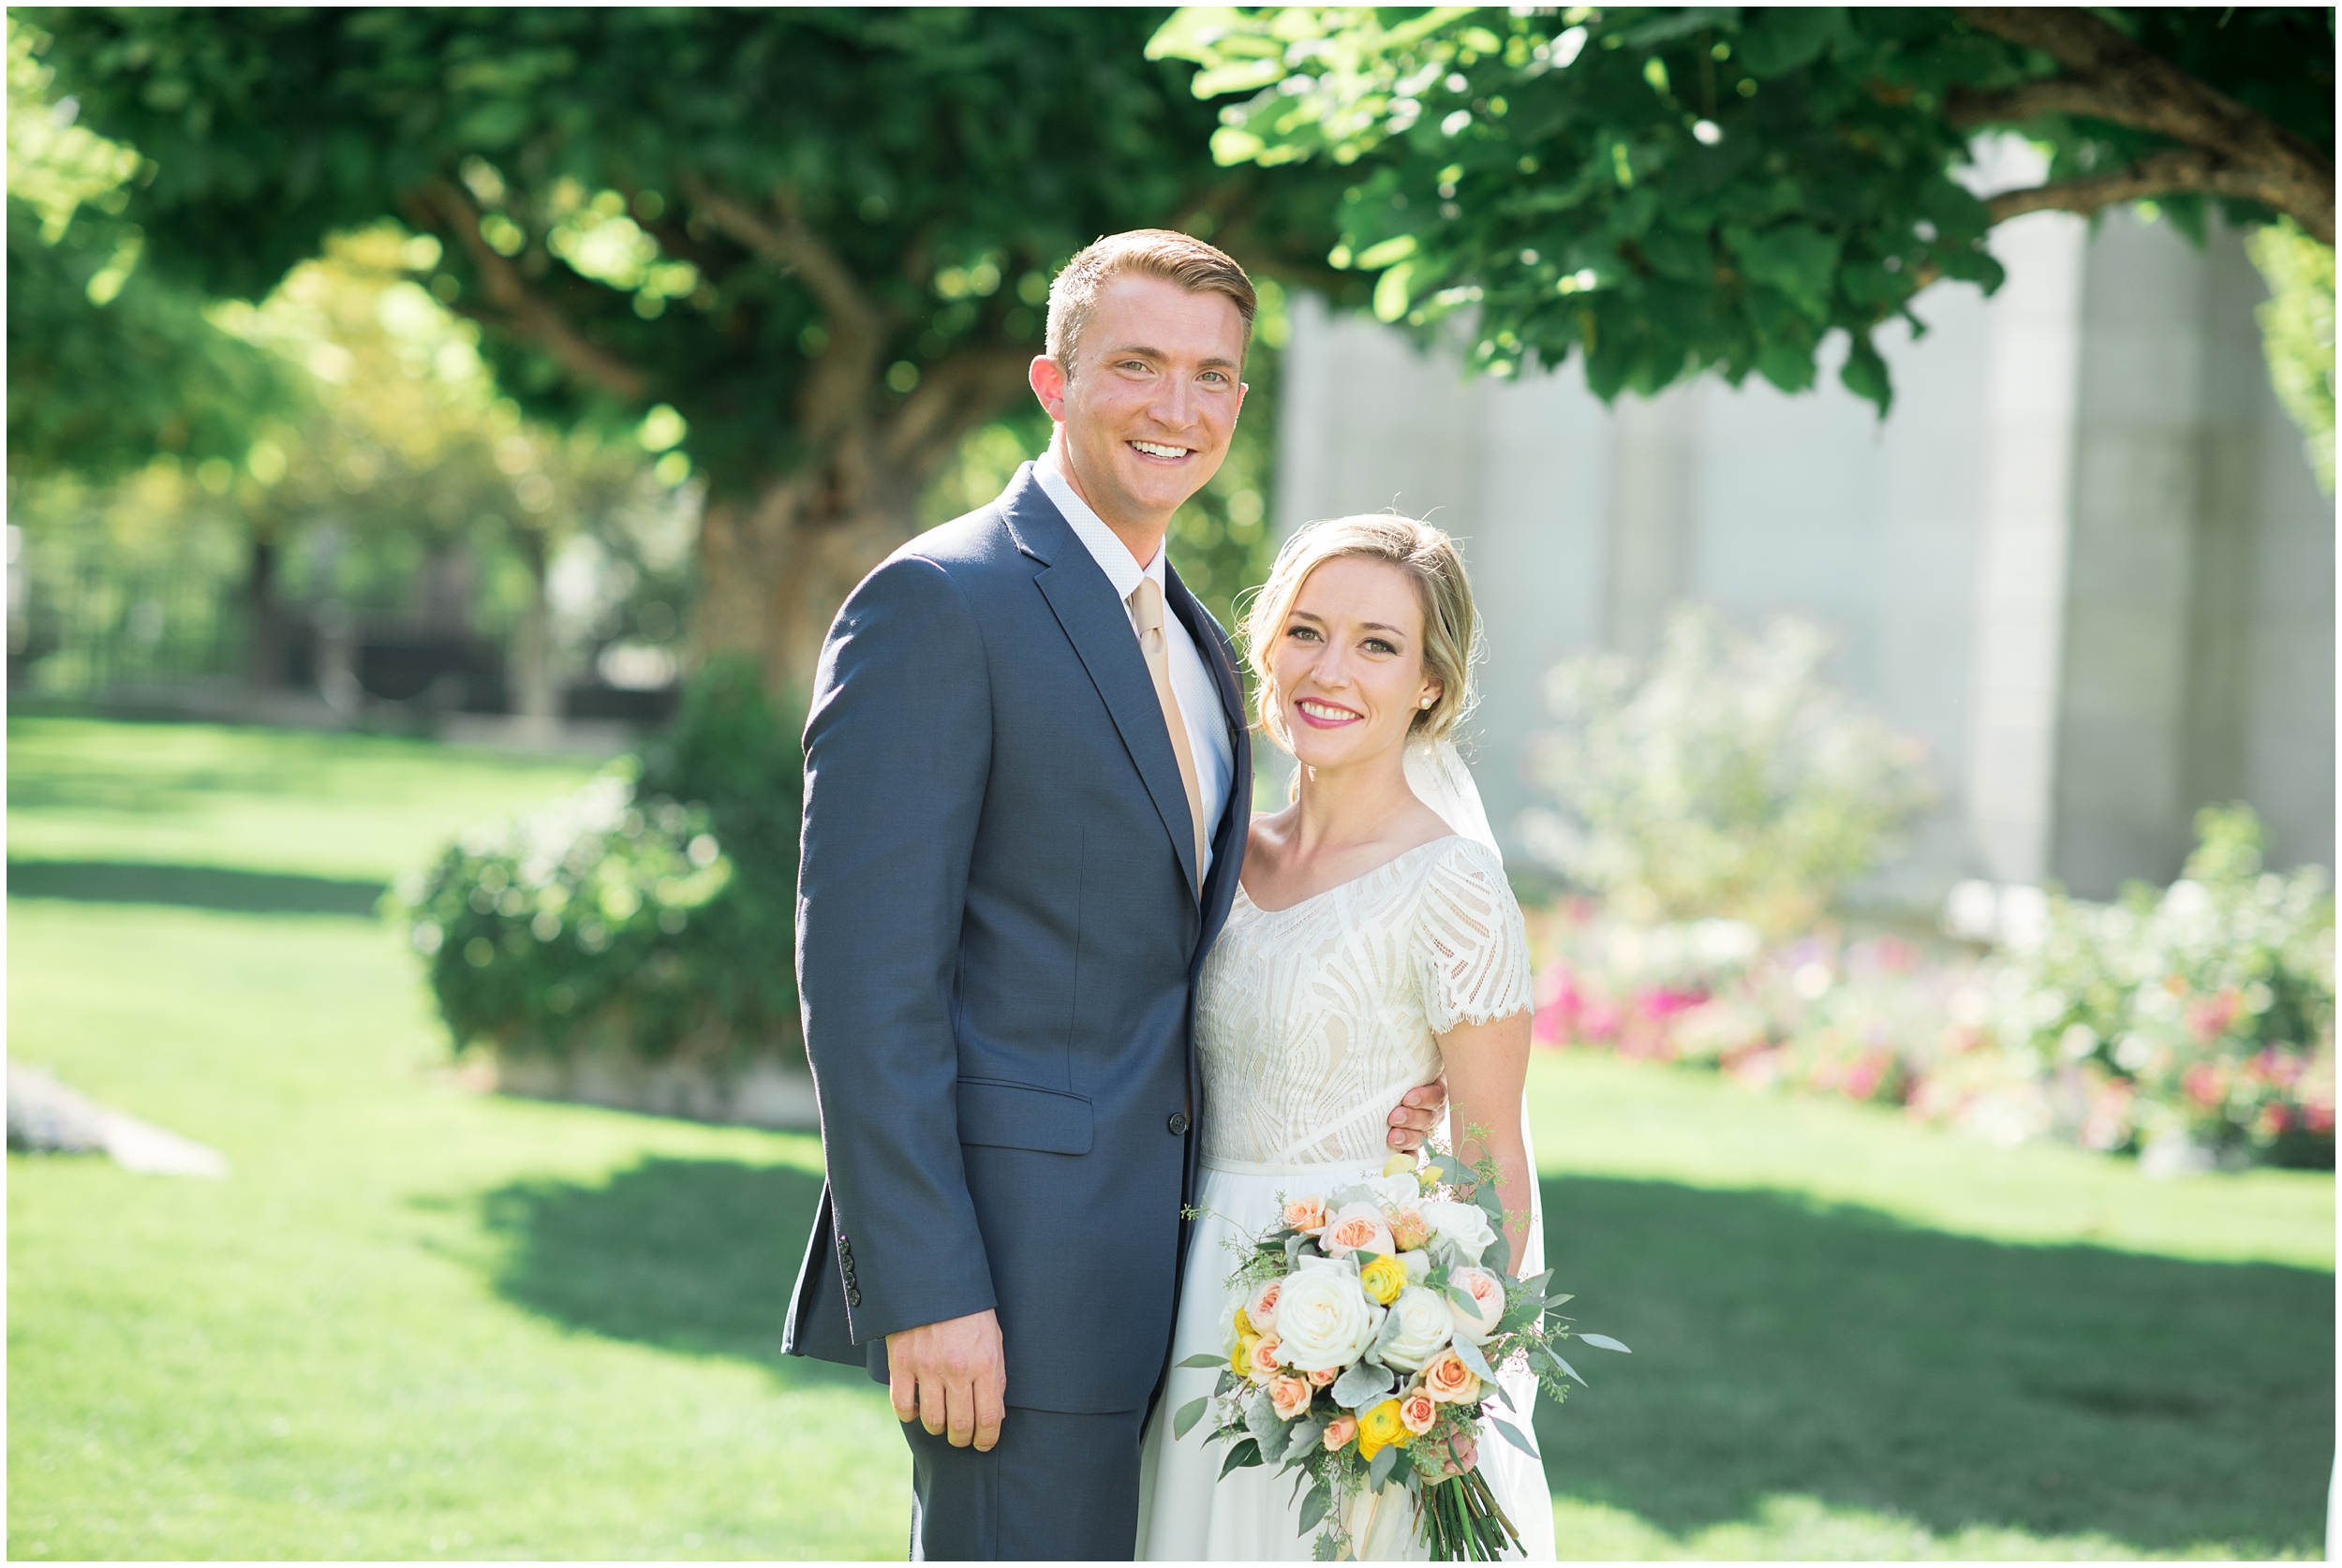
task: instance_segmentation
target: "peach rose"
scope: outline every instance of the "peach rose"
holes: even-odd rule
[[[1321,1438],[1325,1448],[1327,1452],[1336,1452],[1348,1444],[1356,1435],[1357,1424],[1355,1415],[1344,1413],[1333,1419]]]
[[[1272,1379],[1266,1387],[1274,1412],[1280,1420],[1292,1420],[1308,1410],[1314,1391],[1305,1379],[1288,1375],[1281,1375]]]
[[[1306,1372],[1307,1379],[1312,1386],[1320,1388],[1328,1387],[1340,1377],[1342,1368],[1321,1368]]]
[[[1435,1401],[1443,1403],[1470,1403],[1479,1398],[1481,1380],[1451,1348],[1441,1352],[1423,1367],[1420,1376],[1424,1391]]]
[[[1267,1335],[1275,1332],[1275,1307],[1284,1282],[1279,1278],[1266,1280],[1255,1288],[1241,1309],[1255,1331]]]
[[[1495,1334],[1505,1309],[1505,1292],[1501,1279],[1490,1271],[1474,1265],[1453,1270],[1449,1278],[1451,1291],[1459,1288],[1472,1299],[1473,1305],[1468,1310],[1449,1296],[1448,1303],[1458,1335],[1477,1344],[1485,1342]]]
[[[1426,1391],[1418,1386],[1403,1396],[1400,1404],[1400,1420],[1410,1433],[1420,1435],[1429,1431],[1439,1416],[1437,1404]]]
[[[1273,1336],[1261,1338],[1251,1344],[1248,1359],[1248,1376],[1257,1383],[1267,1383],[1280,1372],[1281,1341]]]
[[[1326,1205],[1323,1195],[1312,1196],[1288,1201],[1283,1205],[1282,1217],[1284,1224],[1295,1230],[1312,1235],[1322,1231],[1327,1223]]]
[[[1430,1223],[1418,1209],[1407,1208],[1401,1211],[1392,1222],[1391,1231],[1397,1249],[1402,1252],[1417,1250],[1427,1245],[1431,1234]]]
[[[1368,1201],[1352,1204],[1327,1219],[1320,1244],[1328,1256],[1341,1258],[1361,1250],[1387,1255],[1396,1251],[1388,1223],[1379,1206]]]

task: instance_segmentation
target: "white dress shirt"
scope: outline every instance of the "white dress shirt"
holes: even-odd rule
[[[1172,687],[1187,728],[1208,821],[1199,881],[1208,877],[1213,856],[1211,842],[1226,806],[1233,775],[1234,750],[1217,684],[1182,620],[1169,607],[1165,572],[1165,551],[1159,547],[1151,561],[1142,566],[1124,543],[1079,496],[1058,469],[1053,453],[1045,453],[1033,466],[1036,480],[1103,570],[1116,596],[1126,603],[1143,577],[1151,578],[1165,596],[1164,625]]]

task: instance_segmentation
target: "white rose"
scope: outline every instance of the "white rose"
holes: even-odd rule
[[[1328,1256],[1344,1259],[1356,1252],[1390,1254],[1398,1252],[1387,1220],[1379,1204],[1362,1201],[1349,1205],[1328,1217],[1327,1226],[1318,1238],[1320,1246]]]
[[[1461,1250],[1470,1263],[1478,1264],[1488,1249],[1496,1239],[1496,1234],[1486,1214],[1477,1205],[1429,1199],[1419,1205],[1420,1211],[1436,1235],[1452,1242]]]
[[[1460,1290],[1471,1297],[1475,1306],[1467,1309],[1450,1295],[1445,1303],[1454,1319],[1456,1335],[1479,1345],[1494,1336],[1505,1309],[1505,1291],[1502,1280],[1486,1268],[1467,1267],[1452,1271],[1449,1276],[1450,1290]]]
[[[1455,1326],[1455,1318],[1436,1292],[1412,1284],[1402,1290],[1388,1310],[1396,1327],[1381,1351],[1381,1359],[1388,1366],[1409,1371],[1417,1370],[1451,1340]]]
[[[1355,1269],[1338,1266],[1303,1267],[1286,1279],[1275,1310],[1283,1361],[1300,1372],[1334,1370],[1355,1362],[1378,1334],[1386,1311],[1364,1295]]]
[[[1379,1200],[1393,1209],[1402,1209],[1416,1206],[1420,1199],[1421,1188],[1412,1172],[1367,1178],[1361,1183],[1376,1195]]]

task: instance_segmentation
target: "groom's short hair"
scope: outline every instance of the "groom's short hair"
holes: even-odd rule
[[[1241,267],[1223,251],[1192,236],[1165,229],[1140,229],[1102,237],[1076,254],[1059,273],[1050,287],[1045,351],[1059,362],[1069,380],[1075,373],[1074,354],[1102,289],[1111,279],[1127,273],[1138,273],[1168,281],[1191,292],[1216,292],[1232,300],[1242,320],[1247,348],[1256,306],[1255,289]]]

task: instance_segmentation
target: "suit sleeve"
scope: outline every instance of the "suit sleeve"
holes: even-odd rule
[[[854,1343],[995,1307],[991,1275],[961,1161],[952,995],[969,868],[990,765],[991,711],[985,651],[973,614],[941,566],[905,555],[873,572],[842,608],[823,649],[808,719],[796,953],[806,1043],[816,1084],[836,1224],[851,1264],[848,1318]]]

